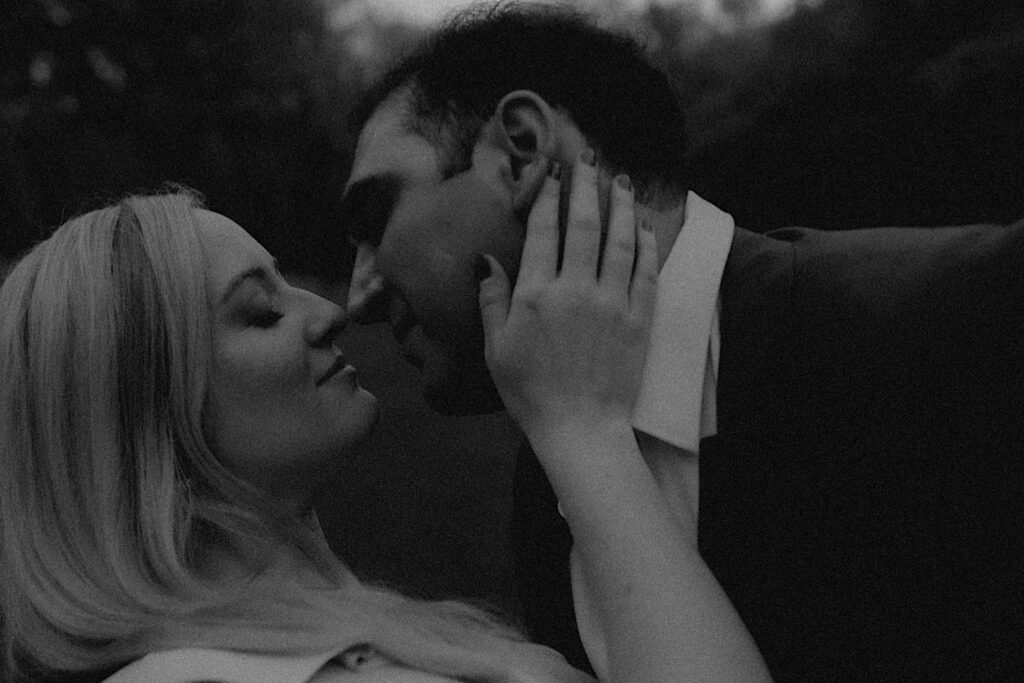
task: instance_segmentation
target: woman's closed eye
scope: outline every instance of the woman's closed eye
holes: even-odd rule
[[[271,308],[265,307],[259,307],[246,310],[243,314],[243,319],[247,325],[262,328],[269,328],[274,326],[284,315]]]

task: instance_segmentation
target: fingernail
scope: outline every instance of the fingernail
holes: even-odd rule
[[[474,265],[474,276],[477,283],[491,276],[491,266],[489,260],[482,254],[477,254]]]
[[[552,179],[556,180],[560,180],[561,174],[561,165],[557,161],[551,160],[550,162],[548,174]]]
[[[593,149],[588,147],[582,153],[580,158],[582,162],[588,165],[592,166],[596,165],[596,154]]]
[[[615,181],[618,186],[624,190],[629,191],[632,189],[631,181],[628,175],[624,174],[619,174],[621,175],[616,176]]]

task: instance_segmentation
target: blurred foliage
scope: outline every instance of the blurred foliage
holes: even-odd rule
[[[421,36],[423,29],[381,21],[356,0],[9,0],[0,11],[4,47],[0,75],[0,255],[22,249],[61,220],[112,195],[159,186],[165,180],[181,181],[205,192],[210,207],[236,219],[282,259],[284,268],[337,278],[345,266],[345,250],[335,229],[337,203],[352,151],[343,120],[355,97],[395,54]],[[803,0],[789,18],[766,26],[756,21],[758,0],[721,0],[729,25],[713,25],[687,6],[653,4],[642,12],[627,12],[614,0],[602,0],[592,5],[639,35],[678,82],[688,104],[693,189],[735,214],[739,223],[759,230],[786,224],[844,227],[889,224],[938,224],[982,220],[1007,221],[1024,215],[1021,181],[1024,164],[1024,11],[1017,0]]]
[[[764,28],[717,37],[695,54],[662,55],[690,98],[688,107],[694,189],[736,215],[738,223],[760,229],[797,224],[836,228],[881,225],[934,225],[986,221],[1007,222],[1024,216],[1024,8],[1018,0],[910,0],[895,3],[881,0],[827,0],[817,6],[802,5],[790,19]]]
[[[2,21],[5,49],[0,74],[0,168],[3,233],[0,253],[20,249],[66,217],[125,192],[157,188],[166,180],[182,182],[205,192],[209,207],[235,218],[282,258],[285,267],[324,272],[338,269],[331,261],[345,250],[325,248],[337,239],[335,203],[346,171],[343,125],[334,119],[360,84],[347,82],[359,75],[346,69],[326,31],[321,6],[307,0],[114,0],[87,2],[76,0],[15,0],[4,5]]]

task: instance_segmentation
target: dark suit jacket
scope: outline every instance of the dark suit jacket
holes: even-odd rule
[[[960,677],[1024,681],[1024,221],[1008,227],[858,230],[839,233],[787,228],[760,236],[738,228],[723,276],[717,436],[703,440],[700,469],[699,547],[754,637],[778,680],[926,679]],[[514,521],[524,619],[534,637],[561,650],[576,665],[586,663],[575,632],[566,564],[570,537],[536,459],[526,450],[517,464]]]

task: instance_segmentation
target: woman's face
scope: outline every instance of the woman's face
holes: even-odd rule
[[[345,323],[344,313],[338,306],[303,289],[292,287],[281,277],[270,254],[236,223],[218,214],[197,209],[196,220],[206,262],[208,294],[212,312],[214,357],[204,416],[208,436],[217,455],[239,475],[287,504],[305,505],[314,487],[372,430],[378,414],[377,399],[359,385],[354,368],[347,364],[335,342]]]

